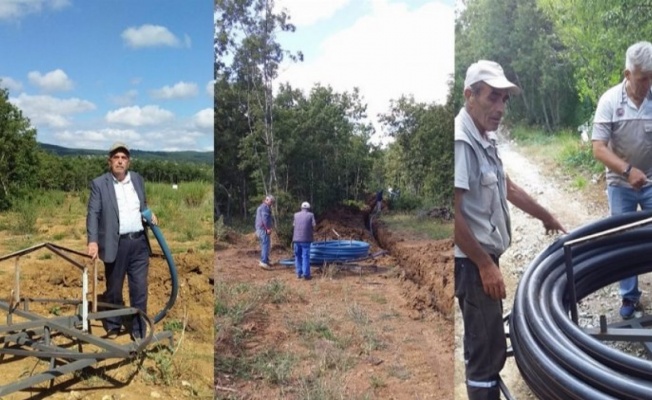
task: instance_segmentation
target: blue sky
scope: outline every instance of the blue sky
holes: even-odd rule
[[[448,90],[447,83],[454,71],[454,0],[276,0],[277,9],[286,8],[297,28],[294,33],[283,33],[278,38],[284,48],[293,51],[302,50],[305,60],[301,63],[287,63],[280,68],[279,82],[289,82],[293,87],[303,89],[306,94],[316,83],[332,86],[337,92],[351,91],[357,86],[368,106],[368,114],[377,131],[371,142],[384,143],[391,141],[382,130],[376,119],[376,114],[388,112],[391,99],[397,99],[402,95],[413,95],[416,101],[444,104]]]
[[[73,148],[108,149],[114,141],[123,141],[134,149],[165,151],[186,150],[213,151],[213,0],[120,0],[98,1],[76,0],[0,0],[0,47],[4,56],[0,62],[0,85],[9,90],[10,101],[21,109],[38,131],[37,141]]]

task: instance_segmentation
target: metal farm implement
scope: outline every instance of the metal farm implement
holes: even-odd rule
[[[17,362],[30,356],[49,364],[46,369],[13,382],[5,383],[4,378],[0,378],[0,396],[26,389],[45,391],[49,389],[35,386],[50,381],[50,390],[54,385],[54,380],[68,374],[88,368],[100,362],[112,359],[118,360],[116,364],[137,358],[149,345],[167,339],[171,348],[173,341],[172,332],[164,330],[154,333],[154,326],[174,303],[178,286],[175,267],[166,244],[158,228],[154,226],[153,231],[167,258],[172,278],[172,293],[165,309],[152,318],[136,308],[116,306],[98,301],[97,290],[97,261],[91,261],[89,255],[50,243],[44,243],[0,257],[0,263],[14,259],[14,281],[9,299],[0,299],[0,366]],[[69,263],[81,274],[82,287],[81,296],[75,299],[35,298],[21,293],[21,257],[42,249],[48,250]],[[140,314],[147,324],[147,336],[138,342],[119,343],[117,339],[108,338],[98,323],[103,319],[118,316],[127,321]],[[77,309],[73,315],[53,315],[42,310],[62,309],[59,306]],[[96,326],[101,336],[92,331]]]

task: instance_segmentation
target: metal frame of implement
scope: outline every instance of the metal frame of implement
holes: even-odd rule
[[[151,344],[168,339],[171,348],[173,344],[173,332],[167,331],[154,332],[152,319],[137,309],[129,307],[119,307],[106,303],[97,303],[97,261],[91,262],[88,255],[51,243],[44,243],[0,257],[0,262],[15,258],[13,292],[8,300],[0,300],[0,314],[6,314],[6,325],[0,324],[0,364],[9,363],[27,357],[34,357],[49,362],[48,368],[40,373],[6,384],[0,382],[0,396],[26,389],[47,381],[53,384],[53,380],[62,376],[91,366],[106,359],[133,359]],[[21,267],[20,258],[25,255],[46,248],[82,271],[82,294],[80,300],[52,299],[21,297],[20,286]],[[138,343],[132,342],[121,344],[109,338],[93,335],[91,322],[114,316],[132,316],[140,313],[149,327],[147,337]],[[31,303],[55,303],[77,306],[78,314],[74,315],[49,317],[30,311]],[[75,255],[88,259],[87,263],[78,262],[70,256]],[[84,345],[91,351],[85,352]],[[97,311],[99,305],[104,311]]]

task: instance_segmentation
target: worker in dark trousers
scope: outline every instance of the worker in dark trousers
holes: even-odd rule
[[[504,114],[506,103],[511,95],[519,93],[520,89],[506,78],[500,64],[482,59],[468,68],[464,85],[465,104],[455,119],[455,227],[455,292],[463,318],[464,332],[463,336],[467,393],[470,400],[495,400],[500,399],[499,374],[506,360],[506,341],[502,317],[502,301],[506,296],[505,284],[499,266],[499,257],[511,244],[511,228],[508,201],[525,212],[542,221],[546,231],[566,231],[556,218],[506,176],[496,143],[496,131]]]

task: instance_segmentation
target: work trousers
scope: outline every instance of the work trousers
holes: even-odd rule
[[[294,242],[295,269],[297,276],[300,277],[311,278],[310,261],[310,254],[311,242]]]
[[[122,290],[126,276],[128,280],[130,307],[136,308],[147,314],[148,282],[149,250],[146,237],[144,234],[134,239],[120,237],[117,255],[114,263],[105,263],[106,292],[104,294],[104,300],[111,304],[124,305]],[[134,338],[143,338],[146,334],[146,328],[145,321],[137,314],[132,321],[131,333]],[[119,329],[122,323],[122,317],[105,318],[104,324],[105,330]]]
[[[500,392],[498,384],[500,372],[506,362],[506,338],[504,328],[502,312],[502,300],[492,300],[484,291],[477,266],[468,258],[455,258],[455,292],[463,318],[464,332],[463,338],[467,392],[469,400],[496,400],[500,398]],[[498,265],[498,258],[493,259]]]
[[[620,215],[625,213],[637,211],[639,206],[643,210],[648,210],[652,209],[652,186],[647,186],[637,190],[630,188],[614,186],[607,186],[608,199],[611,215]],[[638,276],[635,275],[624,279],[619,282],[619,292],[622,299],[626,299],[634,302],[638,302],[641,296],[641,292],[638,286]]]
[[[256,229],[256,235],[259,240],[261,248],[261,255],[260,260],[262,263],[269,264],[270,244],[271,244],[270,239],[270,235],[268,235],[265,229]]]

